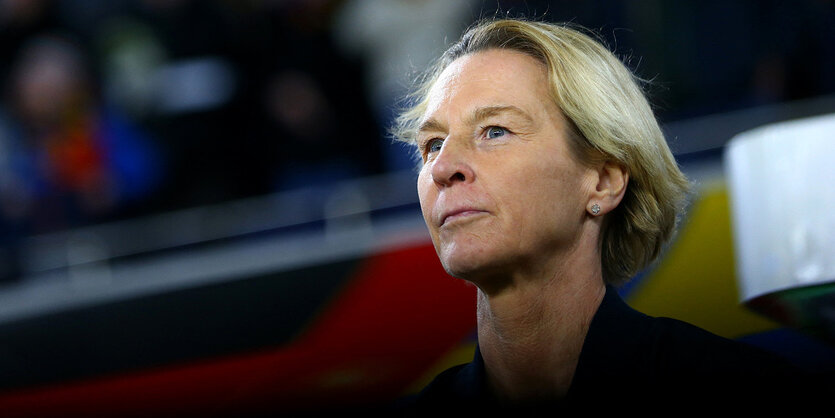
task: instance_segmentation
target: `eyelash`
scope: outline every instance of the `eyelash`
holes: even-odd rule
[[[489,131],[494,128],[497,128],[501,130],[506,134],[510,133],[510,130],[501,126],[495,125],[491,125],[484,128],[483,129],[484,134],[488,136],[489,139]]]
[[[430,153],[429,147],[437,140],[441,141],[442,144],[444,139],[435,137],[427,140],[423,142],[421,146],[424,157]],[[482,134],[487,136],[488,131],[493,128],[497,128],[503,131],[505,135],[511,133],[511,131],[503,126],[495,125],[488,125],[490,126],[485,126],[481,128]],[[488,137],[490,139],[494,139],[489,137]]]
[[[437,140],[443,142],[442,138],[433,137],[435,138],[430,138],[422,142],[421,147],[421,152],[425,159],[426,157],[429,153],[429,148],[434,141]]]

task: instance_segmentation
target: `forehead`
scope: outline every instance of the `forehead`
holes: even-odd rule
[[[534,58],[520,52],[501,49],[490,49],[461,57],[452,62],[441,74],[429,91],[424,119],[441,116],[437,112],[466,112],[478,106],[512,105],[519,107],[535,116],[542,111],[553,111],[557,106],[550,98],[547,76],[545,66]]]

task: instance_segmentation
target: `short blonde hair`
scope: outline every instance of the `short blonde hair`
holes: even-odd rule
[[[631,177],[620,206],[606,216],[600,243],[604,281],[609,284],[622,284],[654,261],[674,232],[678,217],[684,205],[689,183],[678,167],[640,85],[641,81],[601,43],[581,30],[567,25],[511,19],[480,21],[464,33],[462,38],[448,49],[424,75],[411,98],[412,104],[401,112],[392,131],[396,139],[414,144],[418,126],[426,111],[428,91],[445,68],[460,57],[489,49],[504,49],[522,52],[540,61],[547,70],[551,96],[569,122],[568,138],[575,156],[584,163],[611,161],[625,168]]]

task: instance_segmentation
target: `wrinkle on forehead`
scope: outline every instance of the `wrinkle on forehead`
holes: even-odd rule
[[[542,89],[535,88],[530,93],[541,93],[548,90],[548,78],[547,71],[543,64],[535,58],[518,51],[503,49],[490,49],[462,56],[451,63],[444,69],[430,89],[426,97],[426,109],[418,126],[431,126],[435,128],[445,119],[435,114],[455,96],[457,92],[471,84],[486,81],[490,84],[484,84],[488,90],[490,85],[494,83],[507,85],[504,81],[510,79],[511,85],[518,83],[514,78],[520,71],[518,60],[508,59],[508,54],[514,55],[532,63],[542,71],[537,74],[537,82],[541,82]],[[524,112],[536,119],[555,117],[562,122],[562,113],[558,106],[551,98],[550,92],[545,94],[535,107],[529,109],[530,105],[523,107]],[[473,103],[481,107],[501,106],[506,104],[504,100],[509,99],[513,102],[522,104],[527,98],[517,101],[520,90],[516,89],[512,91],[502,91],[496,90],[495,93],[505,93],[503,97],[495,97],[482,103]],[[493,71],[473,71],[470,65],[474,59],[484,61],[487,55],[491,55],[489,61],[476,63],[482,68],[490,67]],[[499,67],[512,67],[510,71],[500,71]],[[474,110],[456,108],[451,110],[466,112]]]

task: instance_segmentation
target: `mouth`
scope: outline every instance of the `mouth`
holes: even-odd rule
[[[460,209],[451,211],[444,214],[442,218],[439,226],[443,226],[451,223],[456,221],[465,219],[482,214],[486,213],[485,211],[476,209],[467,208]]]

